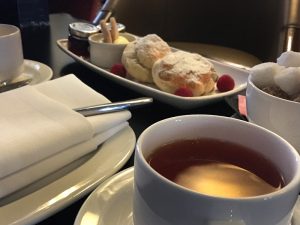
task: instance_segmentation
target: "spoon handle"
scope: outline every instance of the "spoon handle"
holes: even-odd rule
[[[23,80],[11,83],[3,84],[0,86],[0,93],[14,89],[27,85],[32,81],[32,78],[28,78],[28,79]]]
[[[79,108],[73,109],[77,112],[87,117],[88,116],[90,116],[102,114],[115,112],[125,110],[132,107],[139,106],[151,103],[153,102],[153,99],[152,98],[144,97],[145,98],[140,98],[124,101],[112,103],[103,104],[92,106]]]

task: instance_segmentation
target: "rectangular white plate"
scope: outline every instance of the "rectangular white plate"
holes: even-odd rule
[[[220,93],[222,92],[215,91],[208,95],[196,97],[182,97],[178,96],[168,93],[162,91],[158,89],[153,85],[141,83],[121,77],[111,73],[107,70],[99,67],[91,63],[89,60],[79,56],[68,50],[67,43],[68,45],[68,39],[61,39],[56,41],[59,48],[78,62],[84,65],[105,77],[116,82],[121,85],[145,95],[152,97],[159,100],[163,102],[182,109],[189,109],[198,107],[202,106],[218,101],[222,100],[224,97],[236,94],[242,91],[246,88],[247,83],[248,71],[240,69],[209,59],[209,61],[213,63],[215,69],[218,75],[227,74],[231,75],[235,81],[235,88],[231,91]]]

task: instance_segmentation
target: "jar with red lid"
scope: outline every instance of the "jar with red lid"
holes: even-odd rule
[[[70,24],[69,25],[69,26],[68,49],[77,55],[85,57],[89,57],[89,46],[88,37],[93,34],[100,32],[100,28],[92,24],[81,22],[75,22]]]

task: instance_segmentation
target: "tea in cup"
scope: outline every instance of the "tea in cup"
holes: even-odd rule
[[[149,224],[162,225],[196,225],[201,224],[216,225],[289,225],[291,220],[294,206],[298,197],[300,182],[300,167],[299,162],[300,158],[296,150],[285,140],[274,133],[256,125],[231,118],[209,115],[185,115],[160,121],[146,129],[137,140],[135,159],[134,180],[133,213],[134,224],[143,225]]]

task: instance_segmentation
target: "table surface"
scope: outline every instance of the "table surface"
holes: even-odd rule
[[[52,68],[54,74],[53,79],[70,73],[74,74],[82,81],[98,92],[105,96],[113,102],[125,100],[134,98],[143,97],[143,95],[119,85],[107,79],[78,63],[59,49],[56,44],[56,40],[68,37],[68,24],[77,20],[67,14],[52,14],[50,17],[50,27],[28,27],[22,29],[22,35],[24,58],[41,62],[46,64]],[[192,110],[181,110],[168,105],[155,99],[152,104],[131,110],[133,116],[128,122],[138,137],[145,128],[154,123],[160,120],[170,117],[187,114],[208,114],[230,116],[234,114],[233,109],[227,104],[225,100],[206,106],[197,108]],[[73,224],[78,211],[88,195],[87,195],[71,205],[39,223],[39,225],[54,224],[60,224],[69,225]],[[128,167],[133,165],[133,158],[132,156],[124,168]]]

